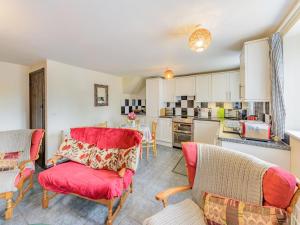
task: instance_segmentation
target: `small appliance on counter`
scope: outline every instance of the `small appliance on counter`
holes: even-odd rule
[[[240,134],[241,132],[241,122],[238,120],[234,120],[226,119],[225,121],[224,119],[223,128],[223,132],[228,133]]]
[[[241,121],[241,128],[242,126],[241,132],[241,136],[246,139],[256,140],[263,141],[270,141],[271,139],[271,126],[270,124],[259,121],[249,120],[245,120],[247,121]]]
[[[165,116],[173,116],[174,114],[173,108],[165,108]]]

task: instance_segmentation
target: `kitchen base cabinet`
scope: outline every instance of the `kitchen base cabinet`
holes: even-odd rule
[[[157,135],[157,142],[158,144],[170,147],[172,147],[172,119],[170,118],[158,118]]]
[[[217,135],[219,130],[220,124],[218,121],[200,121],[194,120],[194,131],[193,138],[194,142],[196,142],[208,144],[216,144]]]
[[[258,158],[263,160],[277,165],[285,169],[290,171],[290,151],[277,149],[267,148],[263,147],[244,144],[235,143],[231,142],[221,141],[222,148],[223,147],[228,148],[234,150],[248,154],[252,155]]]

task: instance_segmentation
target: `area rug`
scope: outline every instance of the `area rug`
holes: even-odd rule
[[[185,164],[185,160],[183,156],[179,159],[179,160],[175,166],[172,171],[173,172],[177,174],[184,175],[182,176],[187,176],[187,174]]]

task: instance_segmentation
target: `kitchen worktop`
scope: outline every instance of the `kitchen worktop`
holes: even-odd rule
[[[290,151],[290,146],[285,143],[281,141],[277,142],[270,140],[272,141],[266,141],[250,140],[243,138],[238,134],[231,133],[227,133],[223,132],[223,123],[220,123],[220,127],[218,135],[218,140],[221,141],[231,142],[235,143],[251,145],[262,147],[277,149],[281,150],[285,150]]]
[[[285,143],[281,141],[277,142],[270,140],[272,141],[266,141],[250,140],[243,138],[238,134],[231,133],[227,133],[223,132],[223,124],[224,118],[212,117],[206,118],[194,117],[193,120],[196,121],[205,121],[220,122],[220,127],[217,136],[218,141],[223,141],[250,145],[262,147],[284,150],[290,151],[290,146]],[[160,118],[170,118],[177,117],[179,116],[160,116]]]

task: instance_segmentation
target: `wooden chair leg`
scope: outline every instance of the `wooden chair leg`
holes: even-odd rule
[[[14,203],[13,202],[13,192],[8,192],[5,194],[6,204],[5,219],[6,220],[8,220],[12,218],[13,214]]]
[[[130,193],[133,193],[133,180],[130,185]]]
[[[42,207],[45,208],[43,209],[48,208],[49,201],[48,192],[47,190],[43,189],[42,205]]]
[[[141,144],[140,151],[140,158],[142,161],[143,155],[143,148]]]
[[[149,158],[149,143],[147,141],[146,146],[146,157],[148,161]]]
[[[113,200],[110,200],[107,206],[108,208],[108,214],[107,223],[105,224],[109,225],[112,225],[113,217]]]

